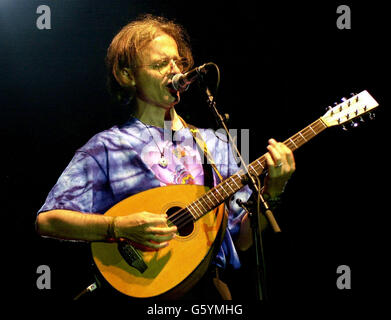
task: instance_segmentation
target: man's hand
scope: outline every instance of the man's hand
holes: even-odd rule
[[[270,198],[274,198],[280,195],[284,191],[284,187],[295,170],[296,169],[294,157],[292,152],[285,144],[278,142],[274,139],[270,139],[267,148],[269,152],[265,155],[268,168],[268,175],[265,182],[265,187],[264,191]]]
[[[136,213],[129,215],[115,217],[114,224],[114,233],[117,238],[124,238],[153,249],[159,249],[168,246],[168,241],[174,238],[177,228],[176,226],[168,227],[167,222],[167,215],[161,215],[143,211],[145,212]]]

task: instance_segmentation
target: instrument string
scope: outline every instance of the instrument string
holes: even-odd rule
[[[213,188],[207,192],[203,195],[197,200],[188,205],[186,208],[182,208],[175,212],[169,217],[169,221],[171,224],[175,224],[178,228],[182,227],[189,223],[194,221],[201,217],[206,213],[212,210],[227,199],[219,193],[215,193],[216,188],[219,186],[224,190],[225,190],[223,186],[229,184],[228,178],[227,180],[225,180],[219,185]],[[242,186],[240,179],[238,176],[232,176],[230,179],[239,179],[238,181],[234,181],[237,186],[235,192]],[[208,195],[212,195],[217,200],[213,201]],[[225,191],[229,197],[231,194]]]

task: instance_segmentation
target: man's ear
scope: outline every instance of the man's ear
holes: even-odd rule
[[[128,87],[135,87],[136,83],[134,75],[130,68],[122,68],[117,74],[118,78],[120,81],[121,86]]]

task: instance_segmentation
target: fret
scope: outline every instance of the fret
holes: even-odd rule
[[[190,205],[193,209],[198,219],[200,217],[199,214],[200,213],[202,212],[198,210],[200,209],[198,207],[197,209],[196,202],[191,203]]]
[[[213,202],[209,197],[208,194],[211,192],[207,192],[205,195],[208,199],[208,201],[212,204],[211,208],[212,208],[214,203]]]
[[[218,204],[219,202],[219,201],[215,196],[213,192],[213,189],[211,189],[210,194],[214,197],[217,202]]]
[[[306,127],[308,128],[306,128],[299,132],[299,133],[305,141],[306,142],[307,142],[312,138],[314,137],[313,131],[312,128]],[[312,131],[312,132],[311,131],[312,130]]]
[[[220,184],[220,186],[222,189],[229,196],[231,195],[225,190],[225,188],[222,186],[223,183],[222,184]],[[216,186],[216,188],[219,186]],[[225,183],[225,182],[224,182]]]
[[[261,166],[262,170],[264,170],[264,168],[263,164],[259,161],[260,159],[261,158],[257,159],[256,162],[259,163],[257,164]]]
[[[197,206],[197,201],[199,204],[199,201],[197,200],[193,202],[193,203],[198,210],[200,214],[200,216],[202,216],[203,210],[202,211],[198,205]],[[197,215],[198,217],[198,214]]]
[[[234,178],[234,176],[231,177],[231,178],[238,189],[239,191],[240,187],[236,182]]]
[[[222,199],[223,201],[224,199],[224,198],[220,193],[217,188],[219,186],[217,186],[213,189],[216,190],[217,194],[218,193]],[[212,194],[213,194],[213,193],[212,192]]]
[[[295,144],[296,148],[298,148],[306,142],[306,140],[301,138],[302,137],[298,134],[294,135],[292,140],[296,143]]]
[[[319,133],[325,129],[327,128],[327,124],[326,126],[321,119],[318,119],[316,122],[317,126],[319,123],[321,126],[321,127],[318,132]]]
[[[316,120],[323,125],[323,129],[326,129],[327,127],[327,125],[320,119]]]
[[[235,192],[231,187],[229,181],[226,182],[226,183],[233,193]]]
[[[257,176],[261,173],[259,172],[258,172],[254,166],[256,166],[255,160],[254,162],[248,165],[248,174],[255,175]]]
[[[211,210],[214,206],[214,202],[209,198],[208,194],[206,194],[207,198],[209,202],[208,202],[203,198],[205,202],[207,205],[207,210]]]
[[[256,176],[257,174],[258,176],[258,172],[254,169],[252,164],[251,163],[248,167],[249,174],[251,169],[252,170],[253,170]]]
[[[306,143],[307,141],[307,139],[303,136],[301,132],[299,132],[300,136],[305,140]]]
[[[199,215],[195,216],[194,215],[190,209],[191,207],[191,203],[187,208],[189,213],[191,214],[194,220],[197,220],[198,216]]]
[[[291,138],[289,138],[289,141],[291,141],[293,145],[294,145],[297,150],[298,147],[297,146]]]
[[[208,195],[209,192],[205,193],[204,197],[205,195],[208,199],[208,201],[210,201],[211,203],[211,201]],[[206,201],[205,200],[205,202],[206,202]]]
[[[202,196],[198,201],[202,208],[204,212],[207,212],[208,210],[209,209],[205,208],[201,201],[202,198],[203,200]]]
[[[261,166],[260,167],[259,172],[258,170],[257,175],[259,175],[264,171],[265,167],[264,165],[265,161],[264,156],[261,157],[256,160],[257,165]]]
[[[240,171],[235,174],[239,179],[240,185],[243,186],[242,181],[242,179],[240,175]]]
[[[314,134],[314,136],[317,134],[313,129],[311,125],[309,126],[308,126],[312,131]]]

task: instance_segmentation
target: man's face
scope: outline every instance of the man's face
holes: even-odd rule
[[[161,34],[151,41],[138,55],[138,67],[135,73],[136,93],[137,98],[151,105],[157,106],[166,109],[170,108],[179,102],[179,93],[167,86],[171,83],[171,79],[174,74],[182,72],[171,59],[175,60],[180,58],[178,51],[177,45],[174,39],[166,34]]]

